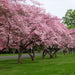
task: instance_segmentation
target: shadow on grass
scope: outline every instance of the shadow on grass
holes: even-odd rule
[[[7,60],[0,60],[0,66],[2,64],[10,65],[10,64],[15,65],[18,64],[18,60],[17,59],[7,59]],[[21,64],[31,64],[31,63],[38,63],[40,61],[36,59],[33,61],[30,58],[27,58],[27,59],[22,59],[22,63]],[[20,65],[20,64],[19,64]]]
[[[6,59],[4,60],[0,60],[0,64],[17,64],[17,59]]]
[[[1,67],[0,70],[9,69],[11,67]]]

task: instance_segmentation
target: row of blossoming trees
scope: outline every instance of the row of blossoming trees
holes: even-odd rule
[[[0,50],[6,50],[12,48],[17,49],[18,51],[18,63],[21,63],[21,56],[23,52],[23,51],[27,51],[30,56],[31,56],[32,60],[34,60],[34,51],[37,46],[41,46],[41,48],[43,51],[43,55],[46,53],[44,53],[46,50],[49,54],[51,58],[52,56],[52,52],[55,48],[55,51],[54,53],[58,52],[57,51],[57,49],[61,48],[65,49],[66,48],[73,48],[75,45],[73,41],[75,41],[74,38],[74,37],[75,35],[71,33],[74,33],[70,31],[65,27],[65,25],[61,23],[61,19],[60,19],[57,17],[53,16],[48,13],[46,13],[44,9],[40,8],[40,7],[33,4],[34,5],[30,5],[26,3],[26,0],[22,0],[26,4],[20,4],[19,0],[0,0]],[[33,47],[33,55],[30,54],[28,50],[30,48]],[[39,5],[39,3],[35,1],[31,0],[31,2],[32,2]],[[72,35],[74,35],[73,37]]]

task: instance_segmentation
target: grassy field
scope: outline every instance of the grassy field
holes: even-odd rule
[[[13,56],[18,55],[18,53],[12,54],[14,53],[11,53],[7,54],[0,54],[0,56]],[[28,55],[28,53],[22,53],[22,55]],[[35,54],[40,54],[38,52]]]
[[[12,54],[13,53],[9,54],[0,54],[0,56],[13,56],[18,55],[18,53]],[[29,55],[27,53],[23,53],[23,55]]]
[[[0,60],[0,75],[75,75],[75,54],[69,54],[71,55],[67,54],[65,56],[62,54],[58,54],[58,57],[56,58],[50,59],[49,56],[46,56],[46,57],[43,61],[42,56],[40,56],[36,57],[35,61],[33,63],[33,60],[32,62],[30,58],[27,59],[23,59],[22,62],[24,63],[20,64],[17,64],[17,60],[16,59],[12,59]]]

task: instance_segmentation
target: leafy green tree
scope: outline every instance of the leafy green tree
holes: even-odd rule
[[[75,10],[70,9],[68,10],[67,11],[64,17],[63,16],[63,20],[64,18],[63,23],[66,24],[67,28],[70,29],[71,28],[75,28]]]

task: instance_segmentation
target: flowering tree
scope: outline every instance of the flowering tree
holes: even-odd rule
[[[68,42],[72,41],[71,40],[71,38],[66,28],[63,24],[60,23],[60,19],[56,17],[52,17],[50,14],[46,13],[44,9],[41,8],[34,5],[25,4],[21,4],[18,2],[19,0],[10,0],[12,1],[6,0],[0,0],[0,48],[1,50],[5,48],[10,49],[8,48],[13,48],[17,49],[19,53],[18,58],[18,63],[21,63],[21,56],[23,51],[26,50],[28,53],[32,58],[33,61],[34,59],[34,54],[33,56],[29,53],[27,49],[28,49],[33,46],[34,50],[37,45],[42,45],[48,47],[46,48],[53,46],[53,45],[63,47],[67,46]],[[32,0],[30,0],[34,3],[35,3],[39,5],[38,3]],[[25,0],[20,0],[22,1],[26,2],[25,1]]]
[[[72,37],[72,42],[69,43],[68,48],[75,48],[75,37],[74,39],[75,35],[75,29],[70,29],[68,30],[70,34]]]
[[[21,57],[20,59],[21,55],[21,54],[24,48],[25,50],[27,46],[33,42],[35,42],[35,38],[36,40],[38,36],[37,34],[36,36],[37,32],[38,31],[34,31],[36,27],[37,21],[37,20],[36,18],[34,23],[33,18],[35,18],[35,15],[37,16],[41,14],[41,10],[43,10],[38,8],[38,7],[26,5],[22,5],[17,3],[16,5],[16,3],[12,4],[11,5],[9,0],[8,1],[4,0],[1,0],[0,8],[1,10],[0,9],[1,16],[0,14],[1,21],[0,19],[1,24],[0,31],[0,49],[7,48],[14,48],[18,49],[19,53],[19,63],[21,63]],[[34,10],[37,10],[35,13]],[[37,13],[39,14],[36,15],[36,13]]]
[[[50,54],[51,57],[52,57],[52,54],[51,53],[53,53],[53,55],[56,54],[57,51],[60,50],[61,48],[67,48],[68,45],[69,43],[70,42],[72,41],[72,38],[71,35],[69,33],[68,29],[66,28],[66,26],[60,22],[61,19],[58,18],[57,17],[51,17],[48,15],[47,19],[48,19],[47,22],[46,22],[48,26],[50,26],[53,29],[53,32],[56,32],[54,33],[55,34],[55,37],[53,37],[54,39],[52,40],[52,42],[51,42],[51,38],[52,38],[51,34],[49,33],[48,35],[50,34],[51,37],[50,39],[47,38],[48,41],[47,42],[48,45],[47,45],[49,48],[50,49],[50,52],[48,51],[48,49],[45,50],[45,52],[47,52],[48,54]],[[50,44],[48,42],[50,42]],[[52,47],[53,45],[54,47]],[[54,52],[51,52],[54,51]],[[46,36],[47,37],[47,35]],[[49,47],[49,46],[51,46]],[[46,42],[45,43],[46,43]],[[51,48],[50,47],[51,47]],[[46,50],[47,50],[47,51]]]

